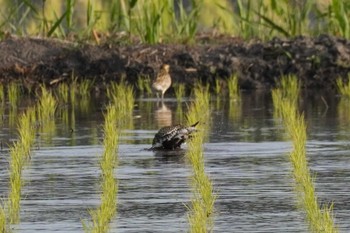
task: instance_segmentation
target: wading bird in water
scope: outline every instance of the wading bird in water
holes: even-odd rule
[[[178,149],[180,148],[182,144],[186,142],[186,140],[190,138],[192,133],[197,131],[196,127],[199,122],[197,122],[192,125],[188,126],[186,126],[180,125],[180,124],[172,126],[167,126],[160,129],[156,134],[153,140],[152,146],[151,149],[156,150],[156,149],[173,150]]]
[[[159,97],[159,93],[161,93],[161,98],[163,101],[164,97],[164,94],[171,84],[171,77],[169,73],[170,66],[167,64],[163,64],[156,78],[153,82],[152,85],[152,89],[156,92],[157,96],[158,99]]]

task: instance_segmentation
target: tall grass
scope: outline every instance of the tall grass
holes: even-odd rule
[[[298,94],[299,86],[296,78],[288,77],[283,77],[280,89],[273,89],[273,102],[275,107],[280,113],[282,117],[284,125],[288,133],[292,140],[293,146],[293,150],[289,155],[292,169],[292,173],[295,183],[295,188],[299,205],[300,208],[306,212],[306,219],[312,232],[338,232],[334,223],[332,211],[332,205],[328,206],[324,205],[323,207],[320,206],[316,193],[314,183],[315,178],[310,174],[306,154],[306,126],[303,114],[299,113],[297,104]]]
[[[192,175],[191,179],[192,191],[191,205],[189,208],[188,218],[190,226],[190,232],[208,232],[212,230],[213,226],[213,220],[214,204],[216,197],[214,193],[212,182],[205,171],[205,166],[203,150],[203,145],[210,123],[210,115],[209,100],[210,98],[208,85],[205,87],[197,85],[194,90],[194,94],[195,100],[190,107],[187,117],[188,124],[192,124],[199,120],[198,131],[189,143],[189,148],[187,155],[189,161],[192,167]]]
[[[8,216],[10,224],[18,223],[19,219],[20,202],[21,198],[22,176],[22,171],[26,161],[29,157],[32,144],[33,145],[35,137],[34,122],[35,124],[35,113],[34,109],[30,108],[24,114],[20,116],[18,126],[18,132],[19,136],[18,141],[14,143],[10,150],[10,163],[9,167],[10,175],[10,186],[9,191],[7,209],[8,207]]]
[[[245,38],[246,39],[253,38],[270,39],[277,36],[287,37],[299,35],[316,36],[320,34],[331,34],[350,39],[350,28],[348,19],[350,14],[350,3],[344,0],[322,1],[307,0],[303,1],[275,0],[268,1],[264,0],[239,0],[235,1],[221,0],[191,0],[186,2],[169,0],[131,0],[109,1],[96,0],[80,1],[68,0],[59,2],[52,0],[34,2],[25,0],[13,1],[1,0],[2,8],[0,16],[0,30],[21,35],[35,35],[63,37],[74,34],[79,38],[92,40],[99,44],[101,34],[120,43],[124,37],[126,42],[130,42],[136,37],[147,43],[171,42],[178,41],[187,43],[195,41],[195,36],[200,32],[224,33]]]

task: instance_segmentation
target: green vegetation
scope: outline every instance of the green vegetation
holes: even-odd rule
[[[237,75],[233,74],[229,79],[228,77],[227,83],[229,95],[230,100],[236,101],[239,100],[240,95],[238,83],[238,79]]]
[[[340,94],[343,96],[348,97],[350,97],[350,75],[349,73],[347,82],[344,81],[340,78],[339,77],[336,81],[336,84]]]
[[[182,1],[160,0],[131,0],[109,1],[96,0],[80,1],[67,0],[62,2],[50,0],[36,2],[24,0],[15,1],[1,0],[2,10],[0,20],[0,30],[4,38],[7,32],[19,35],[36,35],[65,38],[73,34],[76,38],[84,40],[89,39],[99,44],[103,38],[118,43],[130,43],[136,38],[146,43],[177,42],[191,43],[195,41],[196,34],[208,31],[227,34],[247,39],[252,38],[270,39],[274,37],[287,37],[301,35],[307,35],[314,36],[322,34],[330,34],[350,38],[350,28],[348,19],[350,14],[350,2],[342,0],[324,1],[308,0],[304,1],[274,0],[269,1],[263,0],[238,0],[233,4],[227,0],[190,0],[185,6]],[[79,7],[79,11],[74,10]]]
[[[4,232],[2,233],[8,232],[6,220],[6,215],[5,210],[2,204],[0,204],[0,232]]]
[[[105,115],[105,121],[103,129],[104,131],[104,139],[103,141],[104,151],[100,160],[100,167],[102,172],[101,189],[101,205],[95,210],[90,212],[92,220],[92,226],[88,227],[84,223],[84,227],[87,232],[94,232],[99,233],[108,231],[110,222],[115,215],[117,210],[117,200],[118,184],[114,175],[114,170],[118,164],[118,152],[117,154],[120,133],[123,128],[130,127],[134,105],[134,99],[132,87],[123,82],[119,83],[111,83],[110,87],[107,90],[107,95],[111,103],[107,107],[107,111]]]
[[[181,102],[183,97],[184,97],[185,93],[185,85],[181,83],[177,83],[173,85],[175,93],[176,98],[178,102]]]
[[[118,185],[115,179],[114,174],[114,169],[116,168],[118,161],[118,156],[117,152],[118,148],[119,132],[117,125],[120,115],[119,109],[113,105],[109,105],[107,108],[107,112],[105,115],[105,121],[103,129],[104,131],[104,139],[103,141],[104,151],[100,160],[101,176],[102,177],[101,184],[102,193],[101,196],[101,203],[99,207],[95,210],[90,212],[93,224],[90,230],[87,226],[83,226],[87,232],[94,232],[99,233],[104,232],[108,232],[110,220],[115,216],[117,208],[117,199]]]
[[[54,119],[55,112],[57,107],[57,102],[50,91],[46,88],[43,86],[41,86],[41,93],[39,98],[39,102],[37,107],[38,117],[39,121],[44,122]]]
[[[218,76],[215,80],[215,85],[214,92],[217,96],[218,95],[222,94],[222,89],[221,80]]]
[[[190,210],[188,217],[190,226],[190,232],[210,232],[213,227],[213,220],[214,204],[216,197],[214,194],[212,182],[209,177],[205,172],[205,167],[203,151],[203,143],[209,129],[210,121],[210,113],[209,102],[210,98],[208,86],[204,87],[197,85],[194,90],[195,101],[193,103],[190,107],[187,117],[188,125],[192,124],[197,121],[199,121],[198,130],[193,138],[189,141],[189,148],[187,155],[189,161],[192,167],[192,177],[191,181],[192,189],[192,196]]]
[[[20,95],[20,87],[17,83],[13,82],[9,84],[8,84],[7,88],[8,98],[10,105],[11,108],[13,109],[17,109],[17,107]]]
[[[132,114],[134,107],[135,101],[133,88],[129,85],[124,82],[119,83],[115,83],[115,82],[110,84],[109,88],[107,90],[107,95],[110,100],[112,104],[118,108],[118,112],[120,121],[119,123],[126,126],[128,129],[132,121]]]
[[[69,100],[69,87],[67,83],[60,83],[57,88],[56,90],[57,92],[58,99],[64,103],[67,104]]]
[[[314,178],[310,173],[308,166],[306,154],[306,126],[304,116],[298,112],[297,100],[299,95],[299,87],[297,78],[289,76],[290,77],[283,77],[281,83],[281,88],[273,90],[272,95],[275,108],[279,113],[283,120],[283,122],[288,133],[292,140],[293,146],[293,150],[289,156],[292,168],[292,174],[295,181],[295,188],[300,208],[304,210],[306,214],[306,219],[312,232],[338,232],[334,224],[331,204],[329,208],[326,205],[321,208],[318,203],[316,192],[315,193]]]
[[[94,80],[86,79],[82,80],[78,85],[78,92],[81,97],[85,99],[90,97],[91,91],[93,87],[94,83]]]
[[[34,109],[30,108],[19,118],[18,131],[19,136],[18,141],[14,143],[10,150],[10,163],[9,167],[10,177],[10,185],[8,199],[8,206],[7,204],[9,221],[12,225],[14,223],[18,223],[19,219],[19,215],[21,195],[22,179],[21,181],[23,167],[28,159],[29,159],[31,147],[33,145],[35,137],[35,131],[33,126],[35,121],[35,113]]]
[[[56,132],[55,115],[56,110],[58,105],[56,100],[53,95],[52,92],[42,85],[40,89],[40,95],[38,92],[37,95],[39,98],[38,104],[37,104],[36,108],[38,119],[38,123],[39,121],[40,125],[39,129],[41,134],[40,134],[44,142],[48,145],[50,145],[52,141],[52,139]]]
[[[146,92],[147,94],[151,94],[152,93],[151,84],[151,80],[149,76],[144,76],[140,75],[137,80],[137,87],[139,91],[140,91],[142,95],[143,94]]]
[[[5,95],[4,88],[3,84],[0,84],[0,102],[3,103],[5,102]]]

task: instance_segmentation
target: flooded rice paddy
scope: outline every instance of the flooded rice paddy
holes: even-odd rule
[[[270,93],[260,92],[243,92],[240,103],[230,101],[224,98],[213,98],[211,102],[211,113],[210,132],[204,147],[206,171],[212,179],[217,197],[214,216],[214,232],[309,232],[302,210],[298,209],[291,173],[291,166],[287,155],[293,148],[283,128],[281,120],[274,118],[272,101]],[[103,126],[103,114],[107,99],[93,95],[90,100],[71,106],[59,106],[54,126],[50,131],[37,133],[31,161],[24,169],[20,218],[20,223],[10,227],[16,232],[83,232],[83,222],[89,223],[90,219],[89,211],[97,208],[100,203],[100,174],[99,159],[102,152]],[[138,97],[136,101],[134,116],[121,135],[119,150],[119,164],[115,172],[119,184],[117,215],[111,223],[111,232],[187,232],[189,227],[187,217],[191,191],[190,185],[191,169],[184,155],[186,145],[183,151],[170,153],[147,151],[151,144],[154,135],[160,127],[183,122],[190,100],[185,98],[179,103],[175,98],[167,98],[163,104],[150,97]],[[350,205],[350,102],[325,93],[315,93],[302,99],[300,107],[304,112],[308,130],[307,154],[311,171],[316,175],[315,182],[317,194],[321,203],[334,203],[335,222],[341,232],[350,231]],[[0,192],[3,199],[7,196],[9,179],[8,170],[9,152],[8,147],[16,138],[16,113],[10,111],[5,104],[0,135],[2,146],[0,161]],[[16,111],[22,113],[26,106],[25,101],[21,101],[22,105]]]

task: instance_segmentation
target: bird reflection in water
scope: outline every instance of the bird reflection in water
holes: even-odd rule
[[[162,100],[159,104],[159,102],[157,103],[158,107],[156,111],[155,112],[155,120],[157,124],[158,128],[162,128],[163,127],[172,125],[172,112]]]

